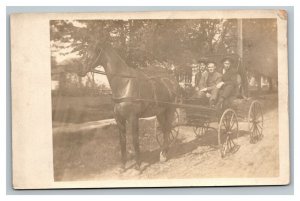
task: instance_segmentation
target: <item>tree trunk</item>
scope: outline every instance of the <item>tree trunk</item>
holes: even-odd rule
[[[58,85],[59,94],[64,95],[64,93],[66,86],[66,77],[65,73],[60,73],[59,76],[59,85],[58,83],[59,87]]]
[[[261,76],[258,74],[256,74],[255,77],[255,79],[257,83],[257,88],[258,92],[261,92],[261,88],[262,90],[261,85]]]
[[[120,57],[124,58],[127,58],[127,51],[126,38],[127,34],[126,31],[127,31],[126,27],[126,23],[125,22],[123,23],[122,24],[120,28],[120,36],[121,48],[122,56]]]
[[[271,77],[268,77],[269,87],[269,92],[272,92],[273,90],[273,81]]]

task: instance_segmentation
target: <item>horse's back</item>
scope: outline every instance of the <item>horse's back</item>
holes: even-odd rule
[[[163,69],[144,69],[140,71],[140,79],[139,83],[140,87],[140,92],[146,96],[148,96],[151,94],[154,99],[158,101],[164,101],[173,102],[178,92],[179,86],[174,75],[167,71]]]

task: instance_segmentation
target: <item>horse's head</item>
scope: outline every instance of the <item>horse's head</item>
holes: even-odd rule
[[[84,56],[82,58],[82,67],[78,73],[76,73],[80,76],[85,76],[88,72],[92,72],[97,66],[101,65],[101,59],[104,47],[100,42],[96,42],[96,43],[89,44],[87,48],[86,49]]]

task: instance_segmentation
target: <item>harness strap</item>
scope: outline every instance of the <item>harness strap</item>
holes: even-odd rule
[[[158,103],[157,98],[156,89],[155,85],[155,81],[151,79],[150,81],[153,94],[153,97],[156,105],[158,104],[157,101]]]
[[[171,98],[173,94],[171,90],[170,88],[169,90],[169,88],[166,82],[165,83],[166,78],[162,78],[161,80],[163,84],[168,91],[170,98]]]
[[[134,102],[138,101],[138,99],[133,97],[126,97],[122,98],[112,98],[115,103],[130,102]]]

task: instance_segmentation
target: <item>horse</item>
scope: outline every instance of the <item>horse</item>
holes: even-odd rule
[[[174,76],[170,75],[171,74],[165,75],[152,73],[148,74],[141,70],[129,67],[108,42],[104,44],[97,43],[88,47],[86,55],[82,63],[82,68],[79,73],[82,77],[88,72],[95,71],[95,67],[102,66],[108,79],[109,84],[112,91],[112,98],[114,102],[114,117],[116,121],[119,132],[119,140],[121,151],[121,170],[125,171],[126,161],[127,163],[126,148],[126,131],[132,134],[132,139],[135,155],[135,169],[140,170],[141,164],[139,138],[139,118],[143,118],[147,117],[156,116],[163,134],[163,144],[162,144],[159,157],[161,162],[167,161],[168,157],[167,155],[169,147],[169,138],[172,128],[172,123],[174,119],[176,107],[166,103],[173,103],[176,101],[177,93],[179,86]]]

